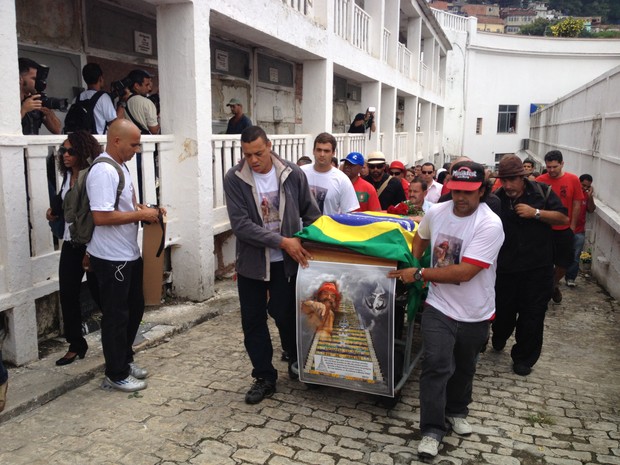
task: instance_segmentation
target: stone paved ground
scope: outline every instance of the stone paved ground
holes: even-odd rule
[[[0,464],[116,464],[147,465],[192,464],[201,465],[258,464],[281,465],[298,464],[337,465],[418,463],[414,452],[419,441],[418,374],[417,370],[406,384],[400,402],[390,411],[368,395],[330,388],[308,390],[299,383],[281,378],[276,396],[252,407],[243,403],[243,395],[250,383],[249,362],[242,345],[238,311],[225,313],[138,355],[137,362],[150,369],[149,388],[136,395],[100,391],[99,377],[34,410],[0,424]],[[475,434],[465,439],[449,434],[435,463],[450,464],[620,464],[620,401],[619,306],[595,284],[580,279],[578,289],[565,291],[564,303],[550,307],[543,357],[531,375],[525,378],[512,374],[509,353],[488,351],[481,356],[469,418]],[[277,364],[285,372],[284,361]]]

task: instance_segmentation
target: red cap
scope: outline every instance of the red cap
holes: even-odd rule
[[[391,169],[398,169],[404,171],[405,169],[405,167],[403,163],[397,160],[392,162],[391,163],[389,167]]]

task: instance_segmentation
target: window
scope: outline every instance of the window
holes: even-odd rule
[[[482,134],[482,118],[477,118],[476,123],[476,134],[478,135]]]
[[[516,123],[517,119],[518,105],[499,105],[498,118],[497,133],[512,133],[516,132]]]

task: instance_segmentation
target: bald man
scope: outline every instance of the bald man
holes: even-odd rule
[[[118,170],[110,163],[97,163],[92,166],[85,182],[95,226],[87,251],[90,270],[95,273],[99,287],[102,314],[101,335],[105,364],[105,377],[101,385],[102,389],[132,392],[147,388],[144,379],[149,373],[134,363],[132,345],[144,312],[143,281],[143,264],[137,240],[138,221],[159,222],[159,209],[137,204],[131,175],[125,164],[140,150],[141,131],[131,121],[117,118],[108,128],[106,151],[98,157],[108,157],[119,166],[124,179],[124,185],[117,204],[117,189],[122,180]]]

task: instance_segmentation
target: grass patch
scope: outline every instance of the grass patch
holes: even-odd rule
[[[555,423],[552,417],[545,413],[540,413],[540,412],[535,414],[531,414],[525,419],[531,426],[535,426],[536,424],[545,425],[554,425]]]

